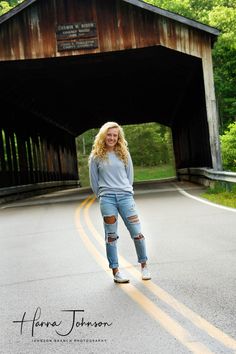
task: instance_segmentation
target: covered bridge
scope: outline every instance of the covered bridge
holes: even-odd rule
[[[0,99],[1,108],[0,129],[0,186],[4,187],[52,181],[69,181],[78,179],[75,138],[88,129],[98,127],[108,120],[114,120],[122,124],[157,122],[168,126],[172,129],[176,168],[199,167],[221,168],[217,115],[214,88],[211,49],[220,31],[195,21],[136,0],[27,0],[8,13],[0,17]]]

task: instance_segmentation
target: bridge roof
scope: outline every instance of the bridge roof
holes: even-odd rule
[[[175,13],[149,4],[139,0],[120,0],[122,1],[138,7],[143,9],[149,11],[178,22],[208,33],[212,35],[218,36],[221,32],[219,30],[213,27],[204,24],[195,20],[190,19],[181,15]],[[10,18],[14,16],[18,13],[24,9],[37,1],[38,0],[25,0],[25,1],[14,8],[10,11],[0,17],[0,24],[6,21]]]

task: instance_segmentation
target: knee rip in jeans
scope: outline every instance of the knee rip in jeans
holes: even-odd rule
[[[115,233],[108,233],[106,241],[108,243],[112,243],[116,241],[117,241],[118,237],[119,236]]]
[[[139,233],[141,234],[138,234],[138,235],[134,237],[134,240],[140,241],[138,240],[143,240],[144,238],[143,234]]]
[[[139,223],[139,220],[138,215],[133,215],[128,217],[128,221],[131,223]]]
[[[116,217],[113,215],[109,216],[104,216],[104,222],[107,224],[114,224],[116,221]]]

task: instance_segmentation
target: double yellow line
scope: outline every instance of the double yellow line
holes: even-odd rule
[[[197,340],[183,327],[175,320],[167,314],[152,301],[133,285],[129,283],[124,285],[118,285],[121,289],[137,303],[168,332],[193,353],[199,354],[203,354],[214,353],[202,343]],[[197,327],[222,344],[236,354],[236,341],[234,339],[217,328],[176,299],[164,290],[151,281],[142,282],[142,285],[155,295],[160,300],[168,305],[177,312],[192,322]],[[112,278],[112,273],[107,264],[107,259],[99,252],[97,248],[88,236],[81,222],[83,216],[85,223],[93,237],[102,247],[104,254],[104,239],[95,228],[89,215],[89,209],[96,199],[92,196],[89,196],[84,200],[76,210],[75,217],[76,226],[80,236],[89,252],[90,252],[97,262],[107,273]],[[136,279],[140,280],[140,273],[128,262],[123,257],[119,257],[121,265],[126,268],[129,273]]]

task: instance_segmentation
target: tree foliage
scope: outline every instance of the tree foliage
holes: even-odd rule
[[[131,125],[123,127],[129,145],[129,149],[132,156],[134,165],[141,166],[155,166],[174,162],[173,161],[173,153],[172,144],[171,133],[169,128],[156,123],[147,123],[145,124]]]
[[[19,4],[23,2],[25,0],[11,0],[7,1],[0,1],[0,16],[9,11],[14,7]]]
[[[227,129],[221,137],[222,155],[223,162],[225,171],[226,170],[230,170],[236,172],[236,122],[229,124],[229,125]]]
[[[172,138],[170,129],[157,123],[148,123],[144,124],[132,125],[123,126],[124,132],[133,161],[134,165],[141,166],[154,166],[174,163],[173,162],[173,155]],[[80,156],[85,155],[86,158],[90,153],[94,139],[99,129],[92,129],[80,135],[77,139],[77,149]]]
[[[0,1],[0,15],[2,15],[10,10],[11,10],[12,7],[10,5],[8,1]]]

